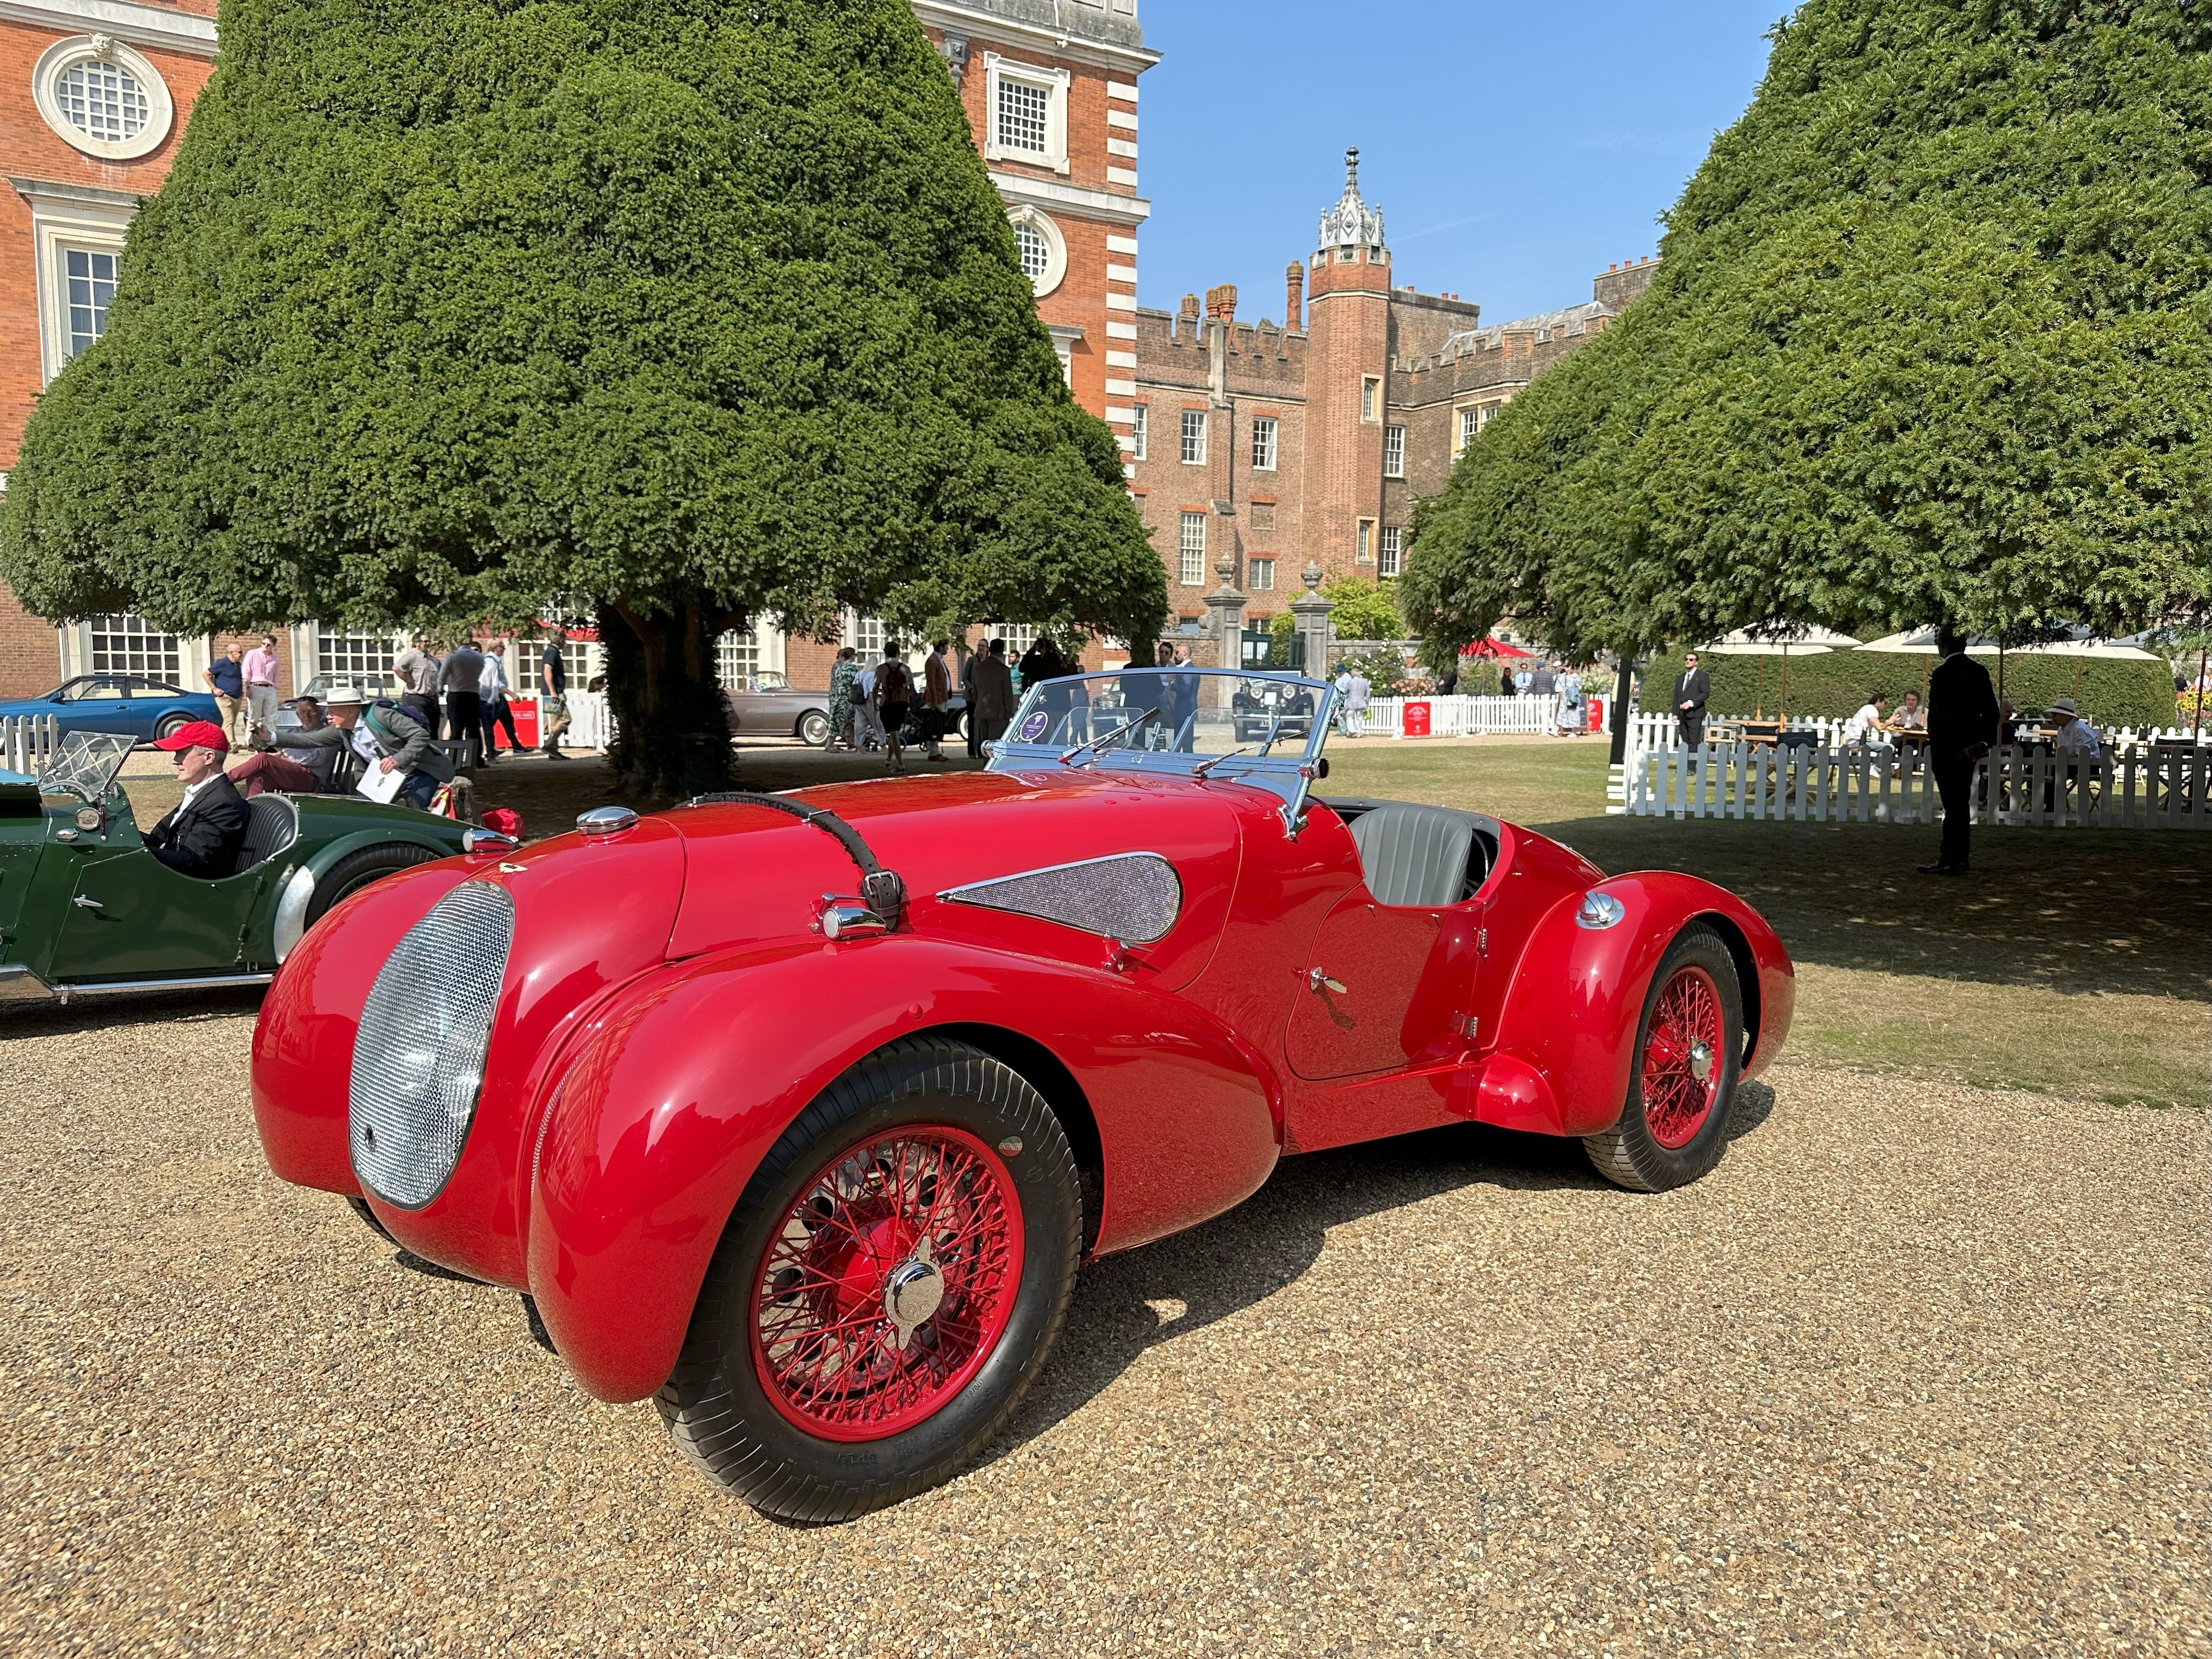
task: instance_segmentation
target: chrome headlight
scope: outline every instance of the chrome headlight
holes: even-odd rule
[[[454,888],[407,933],[378,973],[363,1010],[352,1058],[349,1103],[350,1156],[355,1172],[375,1195],[400,1208],[421,1208],[441,1192],[458,1162],[474,1115],[493,1017],[512,942],[513,903],[503,888],[471,880]]]

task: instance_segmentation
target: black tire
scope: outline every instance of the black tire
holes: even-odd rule
[[[358,1195],[348,1195],[345,1200],[349,1206],[364,1224],[388,1243],[397,1246],[398,1243],[378,1218],[365,1199]]]
[[[1742,1000],[1735,960],[1723,939],[1710,927],[1692,924],[1676,936],[1655,972],[1638,1025],[1630,1082],[1620,1121],[1612,1130],[1584,1138],[1584,1147],[1595,1170],[1608,1180],[1633,1191],[1658,1192],[1683,1185],[1708,1173],[1722,1156],[1745,1044]],[[1710,981],[1719,1003],[1721,1040],[1708,1062],[1719,1065],[1719,1080],[1702,1123],[1684,1144],[1669,1147],[1655,1133],[1648,1112],[1644,1056],[1662,993],[1680,975],[1693,978],[1700,972]]]
[[[827,744],[831,736],[829,717],[825,710],[807,710],[799,720],[795,727],[795,735],[804,743],[811,747],[821,748]]]
[[[192,716],[185,713],[177,712],[164,716],[156,722],[155,738],[163,739],[167,738],[191,722]]]
[[[902,1500],[958,1473],[1003,1425],[1041,1368],[1066,1316],[1079,1253],[1081,1212],[1077,1171],[1065,1131],[1046,1102],[1025,1079],[996,1059],[962,1043],[920,1037],[895,1042],[850,1070],[799,1115],[769,1153],[735,1207],[705,1277],[680,1358],[656,1401],[678,1448],[711,1477],[765,1513],[809,1524],[845,1520]],[[1001,1151],[1015,1138],[1021,1146],[1002,1159],[1024,1227],[1023,1262],[1005,1328],[972,1377],[931,1416],[884,1438],[854,1441],[820,1437],[804,1430],[772,1405],[754,1362],[750,1327],[751,1277],[782,1232],[787,1215],[828,1162],[868,1138],[905,1127],[946,1126]]]
[[[446,856],[440,852],[411,842],[378,843],[356,851],[338,860],[317,882],[307,908],[307,921],[310,927],[348,896],[382,877]]]

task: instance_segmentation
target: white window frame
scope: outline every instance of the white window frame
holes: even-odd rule
[[[1271,556],[1253,557],[1248,562],[1248,592],[1272,592],[1274,588],[1275,559]]]
[[[1279,440],[1279,417],[1255,416],[1252,422],[1252,449],[1251,469],[1256,471],[1274,471],[1277,467]]]
[[[12,181],[30,207],[39,305],[42,385],[52,380],[70,361],[66,253],[71,250],[122,255],[128,225],[138,205],[138,198],[121,192],[84,186],[20,179]]]
[[[150,154],[166,141],[175,122],[174,102],[163,77],[152,63],[131,47],[106,34],[90,33],[69,37],[53,43],[42,52],[33,69],[33,97],[41,116],[57,134],[76,150],[104,161],[130,161]],[[70,123],[63,111],[58,84],[68,70],[90,60],[108,63],[128,72],[146,93],[149,103],[147,122],[138,133],[120,141],[94,139]]]
[[[1036,295],[1041,298],[1054,293],[1065,279],[1068,264],[1065,239],[1059,227],[1049,216],[1031,205],[1021,205],[1008,209],[1007,216],[1011,225],[1026,226],[1039,233],[1046,245],[1048,258],[1045,271],[1030,278]]]
[[[1384,428],[1383,459],[1383,477],[1391,479],[1403,479],[1405,476],[1404,467],[1406,428],[1401,425],[1386,425]]]
[[[855,649],[858,659],[864,667],[881,660],[886,641],[890,636],[888,626],[881,617],[863,615],[848,608],[845,612],[842,644]]]
[[[319,676],[355,675],[364,672],[377,676],[366,689],[380,693],[384,675],[408,645],[407,635],[372,630],[350,629],[316,622],[304,626],[306,650],[302,651],[300,633],[294,637],[295,685],[303,687]],[[351,661],[342,669],[333,665],[331,659],[337,650],[368,664],[366,670]],[[300,673],[300,665],[305,664],[307,672]]]
[[[768,652],[758,627],[749,629],[728,630],[717,636],[715,642],[715,675],[718,686],[725,691],[750,690],[752,678],[763,670]]]
[[[1362,423],[1379,423],[1382,418],[1382,379],[1377,376],[1363,376],[1361,380],[1360,403]]]
[[[184,677],[191,654],[189,638],[160,631],[135,614],[127,612],[89,617],[81,625],[84,673],[143,677],[195,690]],[[122,661],[111,660],[101,663],[101,637],[125,641],[121,647]],[[149,659],[157,657],[167,659],[155,666]],[[167,660],[175,662],[174,672],[166,672]],[[129,641],[144,641],[134,650]]]
[[[1361,519],[1357,521],[1355,563],[1358,565],[1371,565],[1374,562],[1374,555],[1376,521],[1371,519]]]
[[[1207,459],[1207,443],[1208,410],[1187,408],[1182,410],[1180,455],[1182,465],[1205,465]]]
[[[1182,511],[1179,518],[1178,562],[1178,582],[1181,586],[1203,586],[1206,554],[1206,514]]]
[[[1148,459],[1148,403],[1138,400],[1132,404],[1131,444],[1130,454],[1133,460],[1141,462]]]
[[[987,161],[1008,161],[1048,167],[1065,175],[1070,171],[1066,137],[1066,117],[1071,76],[1067,70],[1024,63],[988,52],[983,55],[987,71],[984,155]],[[1047,93],[1045,152],[1041,155],[1036,151],[1001,144],[999,140],[1000,88],[1002,81],[1012,81],[1040,88]]]
[[[1377,560],[1377,578],[1395,578],[1402,573],[1402,526],[1385,525],[1380,529]]]
[[[1461,453],[1480,429],[1481,423],[1481,414],[1480,406],[1459,407],[1455,411],[1456,419],[1454,452],[1455,457]]]

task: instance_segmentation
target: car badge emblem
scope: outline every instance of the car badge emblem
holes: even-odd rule
[[[504,873],[520,873],[526,867],[520,864],[502,860],[497,866],[498,871]]]

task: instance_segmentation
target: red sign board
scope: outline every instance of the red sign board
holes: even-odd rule
[[[1603,732],[1606,729],[1607,699],[1601,696],[1592,696],[1587,698],[1588,720],[1587,730],[1592,732]]]
[[[1425,737],[1431,734],[1431,704],[1425,701],[1409,701],[1402,705],[1401,726],[1403,735],[1409,737]]]

